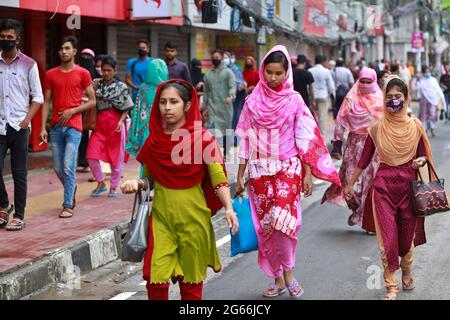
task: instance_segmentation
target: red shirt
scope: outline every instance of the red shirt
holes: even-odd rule
[[[52,90],[53,98],[53,108],[52,117],[50,125],[52,126],[56,125],[60,115],[58,113],[68,109],[77,107],[81,105],[84,91],[92,82],[90,74],[86,69],[76,66],[71,72],[65,72],[61,71],[60,67],[53,68],[46,72],[44,84],[44,90]],[[71,127],[79,131],[82,131],[82,113],[77,113],[67,122],[66,126]]]

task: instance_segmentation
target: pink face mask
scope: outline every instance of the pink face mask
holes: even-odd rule
[[[373,92],[374,91],[373,87],[373,83],[367,84],[363,83],[359,83],[358,86],[359,91],[363,94],[369,94]]]

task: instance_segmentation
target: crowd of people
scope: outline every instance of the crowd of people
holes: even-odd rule
[[[386,289],[385,299],[394,300],[399,289],[395,280],[395,271],[401,267],[403,290],[413,290],[412,258],[414,246],[425,243],[424,218],[414,218],[407,188],[410,181],[415,179],[415,170],[433,161],[428,135],[435,136],[438,116],[447,117],[447,103],[450,96],[450,73],[444,73],[439,82],[425,65],[417,79],[411,65],[381,61],[366,65],[364,61],[346,66],[344,59],[329,62],[324,55],[316,55],[314,67],[304,54],[292,58],[284,46],[277,45],[266,54],[259,66],[253,56],[243,57],[244,68],[238,65],[234,54],[217,49],[211,52],[212,68],[203,75],[201,61],[193,58],[190,68],[177,58],[177,44],[172,42],[166,43],[164,59],[150,57],[150,43],[146,40],[138,41],[137,57],[128,60],[124,82],[117,75],[117,62],[110,55],[97,55],[89,48],[81,50],[80,63],[76,64],[79,47],[77,39],[71,35],[63,38],[59,49],[60,65],[47,71],[42,89],[35,61],[18,50],[23,27],[16,20],[6,19],[0,23],[0,142],[1,170],[7,149],[11,150],[15,205],[10,204],[2,176],[0,183],[0,226],[12,231],[24,229],[27,183],[27,150],[31,119],[38,111],[42,112],[41,143],[51,143],[55,171],[64,189],[64,197],[59,218],[71,218],[75,213],[78,170],[91,172],[97,185],[90,195],[96,198],[107,192],[110,198],[118,198],[118,188],[125,194],[152,187],[155,191],[150,221],[148,244],[143,270],[150,299],[168,299],[169,281],[179,282],[182,299],[200,299],[208,266],[217,272],[221,269],[211,218],[222,206],[233,235],[239,230],[239,222],[233,210],[225,164],[233,146],[238,147],[239,167],[236,188],[237,195],[247,190],[258,241],[258,265],[273,282],[262,294],[266,297],[275,297],[288,291],[292,297],[300,297],[305,291],[294,276],[296,247],[302,225],[301,196],[309,197],[314,190],[313,178],[331,182],[321,201],[350,208],[348,224],[360,226],[377,238],[384,270]],[[135,156],[141,165],[139,178],[121,183],[123,165],[129,155]],[[329,129],[331,113],[335,121],[332,151],[328,151],[323,135]],[[183,139],[182,146],[188,148],[181,162],[174,161],[173,153],[181,147],[174,135]],[[411,115],[412,90],[420,99],[419,119]],[[105,173],[111,174],[109,193],[105,181]],[[343,161],[338,173],[332,159]],[[232,128],[236,135],[232,143],[227,135]],[[49,133],[46,125],[52,109]]]

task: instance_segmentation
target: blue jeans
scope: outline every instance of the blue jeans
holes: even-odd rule
[[[70,127],[55,126],[50,129],[50,136],[52,144],[52,149],[54,166],[54,170],[64,187],[64,198],[63,207],[73,209],[74,207],[74,196],[76,185],[76,171],[77,167],[78,151],[81,140],[81,133],[75,129]]]

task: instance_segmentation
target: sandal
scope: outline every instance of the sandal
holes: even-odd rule
[[[73,210],[73,209],[68,208],[64,208],[62,212],[60,213],[59,218],[72,218],[74,213]]]
[[[111,198],[117,198],[118,196],[118,192],[116,191],[110,191],[108,197]]]
[[[348,218],[347,223],[349,226],[353,226],[357,224],[357,222],[356,224],[353,220],[353,212]]]
[[[265,291],[264,289],[263,295],[264,297],[273,298],[271,297],[276,297],[285,293],[287,288],[285,287],[281,288],[275,285],[276,284],[271,284]]]
[[[287,287],[289,291],[291,296],[294,297],[298,298],[302,296],[304,293],[304,289],[301,287],[296,279],[293,279],[293,280]]]
[[[107,188],[106,187],[102,187],[104,188],[98,189],[93,190],[90,196],[93,197],[98,197],[103,193],[107,192]]]
[[[411,271],[406,275],[410,275],[410,277],[409,281],[405,281],[404,278],[405,278],[405,274],[402,274],[402,286],[403,290],[408,291],[413,290],[415,287],[415,283],[414,278]]]
[[[22,220],[18,218],[15,218],[11,220],[11,222],[6,228],[7,231],[20,231],[26,227],[26,225],[23,220]]]
[[[387,291],[385,295],[384,296],[383,300],[396,300],[397,296],[397,292],[395,291]]]
[[[14,206],[12,203],[9,208],[4,210],[0,211],[0,229],[6,227],[9,221],[9,216],[12,212],[14,210]]]
[[[88,182],[96,182],[96,179],[93,177],[92,177],[88,179]]]

